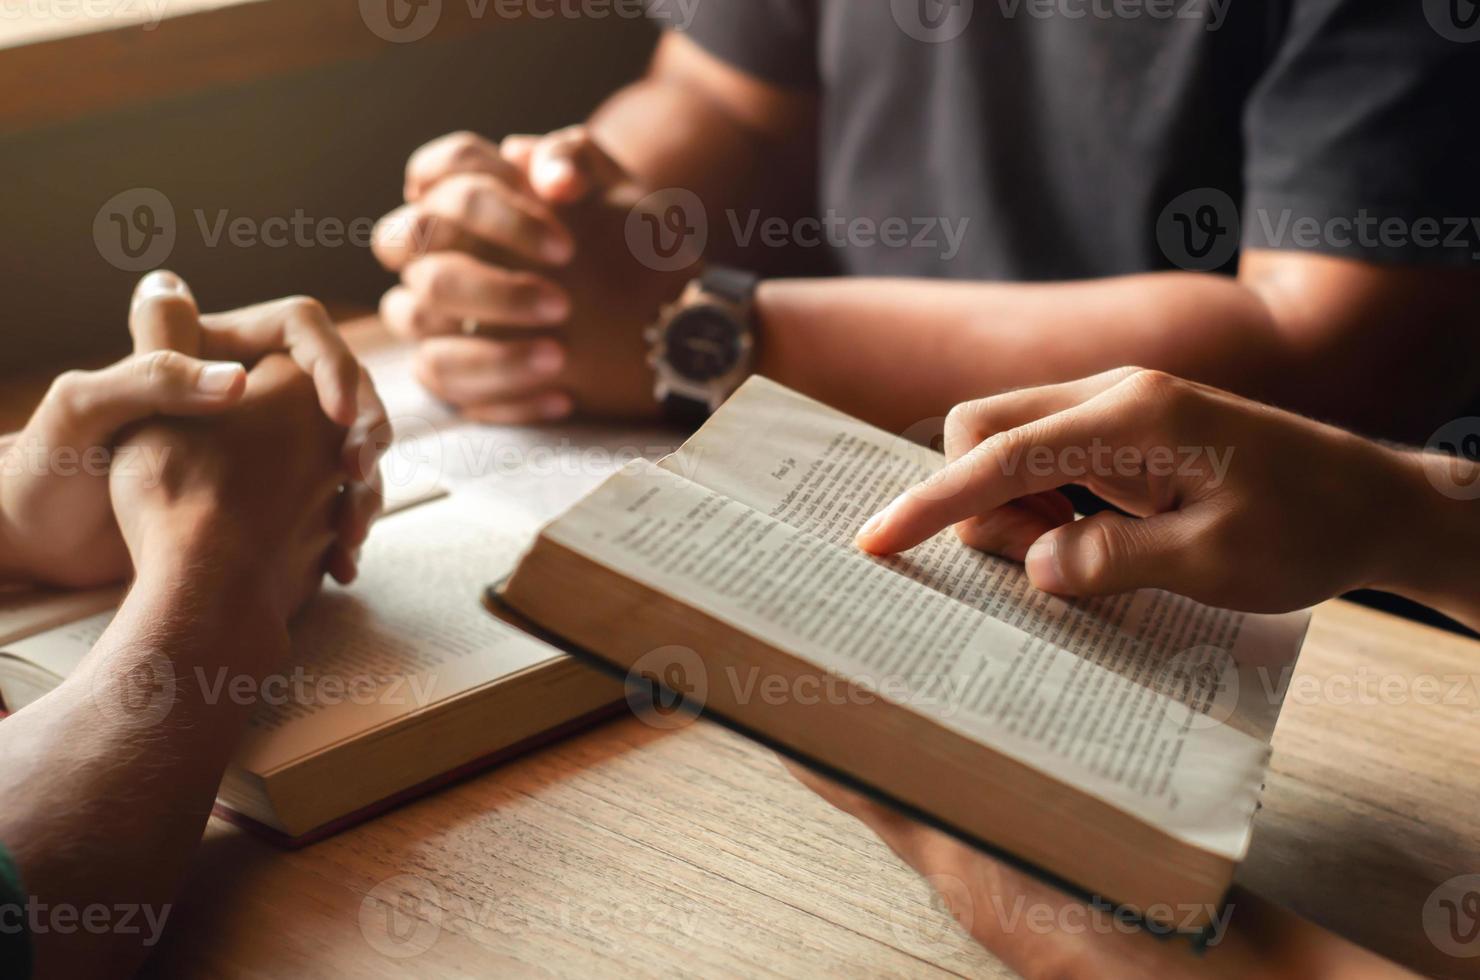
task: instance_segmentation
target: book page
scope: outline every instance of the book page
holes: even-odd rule
[[[1290,673],[1279,668],[1295,659],[1309,615],[1256,616],[1215,609],[1166,592],[1151,589],[1113,597],[1069,602],[1033,589],[1021,565],[967,547],[948,530],[901,556],[871,560],[1035,637],[1179,699],[1192,710],[1269,741]],[[944,457],[933,450],[885,432],[758,376],[748,381],[684,447],[661,463],[664,468],[808,533],[852,551],[852,539],[864,522],[899,494],[945,465]]]
[[[360,577],[347,588],[327,580],[323,592],[292,624],[293,655],[266,681],[233,691],[243,681],[221,672],[198,671],[188,679],[212,698],[255,697],[260,699],[235,764],[259,773],[405,717],[438,702],[564,656],[561,652],[487,615],[479,601],[489,573],[507,574],[527,540],[500,529],[478,505],[453,497],[409,509],[378,522],[364,548]],[[109,611],[9,645],[7,652],[65,678],[101,637],[114,614]]]
[[[121,601],[123,591],[121,587],[103,588],[71,591],[19,589],[0,590],[0,647],[114,607]]]
[[[844,548],[649,463],[634,463],[545,530],[545,537],[683,601],[735,627],[1060,779],[1201,848],[1238,860],[1243,854],[1268,752],[1267,745],[1224,724],[1202,725],[1173,698],[943,593],[926,588],[850,548]],[[709,689],[740,679],[709,676]]]

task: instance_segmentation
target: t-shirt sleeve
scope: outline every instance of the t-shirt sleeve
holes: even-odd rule
[[[687,34],[709,53],[743,71],[780,86],[791,88],[811,88],[817,85],[817,0],[649,0],[649,15],[661,25]]]
[[[1458,265],[1480,264],[1476,173],[1480,171],[1480,127],[1473,122],[1475,92],[1480,91],[1480,46],[1463,43],[1462,26],[1441,21],[1451,3],[1383,0],[1297,0],[1289,6],[1284,40],[1245,108],[1246,161],[1243,236],[1245,247],[1306,249],[1369,261]]]
[[[7,977],[29,978],[32,971],[30,937],[27,927],[27,901],[18,870],[5,847],[0,844],[0,976]]]

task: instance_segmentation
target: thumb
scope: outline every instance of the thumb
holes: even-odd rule
[[[1142,588],[1163,588],[1184,594],[1200,591],[1202,574],[1196,566],[1200,549],[1194,546],[1191,518],[1177,511],[1141,519],[1110,512],[1103,512],[1062,525],[1038,538],[1028,550],[1024,564],[1034,587],[1061,596],[1094,596],[1120,593]]]
[[[550,134],[537,142],[529,155],[529,180],[536,193],[546,202],[559,204],[573,203],[597,191],[611,187],[627,178],[626,172],[592,137],[584,126],[576,126]]]
[[[33,421],[49,445],[95,446],[110,443],[115,433],[126,425],[156,415],[185,416],[211,414],[225,410],[240,401],[246,387],[246,370],[241,363],[204,361],[170,350],[131,357],[98,371],[71,371],[57,379]]]
[[[134,353],[139,354],[161,350],[172,350],[193,356],[200,354],[201,328],[195,299],[185,282],[178,276],[166,270],[157,270],[143,277],[135,288],[130,307],[129,328],[134,340]]]

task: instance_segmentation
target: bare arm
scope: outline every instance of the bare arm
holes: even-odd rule
[[[757,196],[766,197],[781,184],[809,183],[810,174],[802,171],[811,157],[815,100],[811,95],[775,87],[726,64],[680,33],[664,32],[646,76],[611,96],[593,115],[586,126],[594,138],[644,188],[683,187],[699,195],[712,215],[733,206],[755,206]]]
[[[557,418],[578,410],[597,416],[652,415],[651,380],[637,339],[663,299],[675,297],[692,269],[658,275],[632,255],[622,232],[633,202],[658,189],[681,188],[698,194],[711,218],[707,259],[795,271],[790,251],[739,252],[718,230],[731,207],[785,215],[772,189],[810,187],[807,147],[816,140],[814,97],[774,86],[725,64],[679,33],[664,36],[646,77],[611,97],[584,127],[542,137],[511,137],[498,148],[466,135],[419,150],[408,169],[408,204],[388,226],[423,221],[433,254],[380,238],[376,253],[404,278],[381,305],[386,322],[401,335],[425,340],[421,376],[429,387],[476,418],[499,422]],[[1365,433],[1422,441],[1480,386],[1480,332],[1470,327],[1480,302],[1480,273],[1377,265],[1299,252],[1254,250],[1244,255],[1237,279],[1181,271],[1069,283],[1029,284],[892,279],[772,280],[759,293],[761,372],[895,431],[943,414],[956,402],[1002,390],[1081,377],[1128,363],[1157,368],[1351,426]],[[615,189],[604,212],[586,214],[563,257],[510,281],[497,256],[520,248],[515,228],[558,227],[557,211],[574,223],[573,203],[597,201]],[[562,336],[536,359],[530,343],[457,336],[468,324],[559,326]],[[539,220],[489,222],[479,216],[509,200],[511,188],[539,199]],[[497,245],[492,270],[455,251],[485,251]],[[481,171],[482,193],[468,185],[467,171]],[[453,232],[488,225],[480,235]]]
[[[1246,254],[1238,279],[1179,271],[1083,282],[1047,284],[951,283],[920,280],[781,280],[764,284],[759,297],[761,372],[894,431],[945,413],[958,402],[1013,388],[1070,380],[1131,363],[1187,377],[1378,435],[1421,441],[1463,407],[1465,396],[1480,389],[1480,275],[1452,271],[1387,268],[1315,255],[1265,251]]]
[[[766,286],[761,299],[764,373],[897,430],[947,411],[955,402],[1010,388],[1068,380],[1129,363],[1156,368],[1380,435],[1423,439],[1480,387],[1480,273],[1387,267],[1299,252],[1253,251],[1244,256],[1237,279],[1189,272],[1168,272],[1077,283],[1017,284],[890,280],[778,281]],[[815,138],[813,100],[808,95],[774,87],[719,60],[681,34],[665,33],[647,77],[609,98],[588,123],[593,136],[643,187],[687,187],[700,195],[712,216],[739,204],[755,206],[759,174],[797,155],[796,147]],[[1365,397],[1379,378],[1384,398]]]
[[[132,971],[155,944],[169,917],[171,898],[194,852],[230,754],[245,723],[247,708],[230,703],[209,704],[195,673],[270,663],[286,651],[286,636],[221,569],[181,558],[153,569],[135,585],[115,621],[76,674],[55,691],[0,724],[0,796],[9,802],[0,811],[0,836],[21,869],[33,913],[31,939],[38,968],[44,975],[87,976]],[[101,905],[108,913],[101,929],[80,927],[84,911]]]

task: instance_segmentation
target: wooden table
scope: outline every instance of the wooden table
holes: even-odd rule
[[[688,974],[717,975],[1008,975],[957,930],[917,877],[856,823],[800,788],[768,752],[706,721],[664,732],[626,716],[444,790],[306,850],[286,853],[223,823],[212,821],[193,874],[146,974],[155,976],[420,977],[549,974],[562,976]],[[1272,767],[1242,884],[1362,943],[1424,972],[1470,976],[1480,961],[1449,958],[1428,938],[1422,909],[1436,886],[1456,875],[1480,873],[1480,774],[1474,742],[1480,733],[1480,643],[1346,603],[1333,601],[1318,609],[1276,734]],[[0,423],[12,423],[41,387],[20,385],[0,395]],[[392,910],[379,899],[413,897]]]

